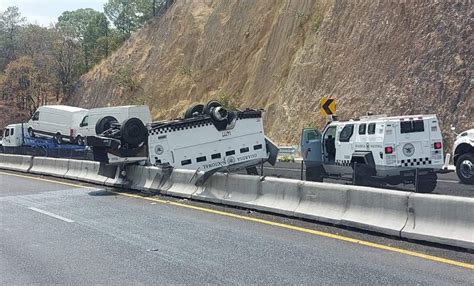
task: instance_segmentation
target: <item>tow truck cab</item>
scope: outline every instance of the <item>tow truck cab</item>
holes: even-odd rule
[[[432,182],[436,177],[436,172],[442,170],[444,162],[443,157],[443,140],[436,115],[417,115],[392,117],[382,116],[366,116],[356,120],[344,121],[335,121],[328,123],[322,133],[315,129],[309,128],[303,129],[301,140],[301,148],[303,155],[303,159],[307,169],[307,178],[319,181],[324,177],[332,177],[352,180],[355,173],[359,172],[363,180],[369,179],[395,185],[401,183],[413,183],[414,177],[406,174],[412,174],[415,169],[423,176],[429,177]],[[354,172],[356,164],[359,168]]]

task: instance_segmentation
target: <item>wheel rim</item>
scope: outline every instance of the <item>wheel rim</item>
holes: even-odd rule
[[[469,179],[473,177],[474,176],[474,172],[473,163],[469,160],[465,160],[461,163],[460,168],[460,172],[463,177],[467,179]]]

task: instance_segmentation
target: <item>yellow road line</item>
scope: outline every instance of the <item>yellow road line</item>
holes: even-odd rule
[[[417,252],[385,245],[338,235],[306,228],[251,217],[221,211],[172,201],[154,198],[133,194],[118,192],[108,190],[112,193],[119,195],[140,199],[186,208],[205,212],[234,218],[253,222],[287,229],[324,237],[338,240],[383,250],[420,258],[441,263],[457,266],[469,269],[474,269],[474,264],[467,263],[425,254]],[[0,172],[0,174],[3,174],[32,179],[65,185],[83,188],[96,189],[96,188],[84,186],[76,184],[63,182],[17,174]]]
[[[93,189],[97,190],[98,188],[86,186],[81,185],[73,183],[63,182],[60,181],[43,178],[34,177],[20,174],[13,173],[9,173],[0,171],[0,174],[14,176],[24,178],[37,180],[47,182],[59,184],[73,187],[77,187],[89,189]]]

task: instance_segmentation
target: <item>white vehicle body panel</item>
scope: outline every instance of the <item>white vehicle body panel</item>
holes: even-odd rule
[[[326,127],[325,131],[332,126],[336,126],[337,130],[335,142],[336,151],[335,160],[332,164],[323,159],[323,166],[328,174],[347,175],[352,173],[351,159],[354,153],[359,151],[372,153],[375,164],[377,176],[388,176],[397,175],[401,172],[418,168],[441,169],[444,163],[442,143],[442,137],[436,115],[413,115],[415,116],[379,117],[364,117],[357,121],[333,122]],[[353,125],[353,133],[348,140],[341,140],[341,133],[345,126]],[[394,152],[387,154],[386,147],[391,147]]]
[[[149,157],[151,164],[156,165],[167,163],[176,168],[183,169],[188,169],[206,172],[220,167],[224,169],[238,169],[253,166],[268,158],[267,149],[263,129],[262,118],[259,116],[254,118],[239,118],[233,129],[219,131],[213,125],[210,119],[195,122],[191,124],[177,122],[167,127],[165,126],[152,129],[150,131],[148,140],[149,144]]]
[[[70,141],[74,138],[77,132],[77,127],[84,116],[89,110],[70,106],[58,105],[51,105],[49,106],[42,106],[38,108],[31,119],[27,122],[27,130],[32,129],[36,135],[39,135],[45,137],[54,137],[56,133],[59,134]]]
[[[142,105],[138,105],[136,106],[122,106],[90,109],[83,117],[79,122],[77,126],[77,132],[76,136],[80,136],[84,138],[88,136],[93,136],[97,135],[95,131],[95,126],[98,121],[102,118],[106,116],[111,116],[115,118],[119,123],[123,123],[126,119],[133,118],[137,118],[141,120],[145,125],[151,122],[151,114],[148,106]]]
[[[6,147],[17,147],[22,146],[23,142],[23,132],[27,131],[22,129],[24,125],[22,124],[11,124],[7,126],[6,126],[3,132],[3,146]]]

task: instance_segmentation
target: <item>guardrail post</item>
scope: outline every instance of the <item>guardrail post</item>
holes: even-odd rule
[[[418,175],[418,168],[416,168],[415,171],[415,192],[418,192],[418,182],[419,184]]]
[[[303,180],[303,174],[304,164],[304,160],[301,161],[300,174],[300,180]]]
[[[261,174],[259,175],[263,176],[264,174],[264,161],[262,158],[261,160],[260,168]]]

